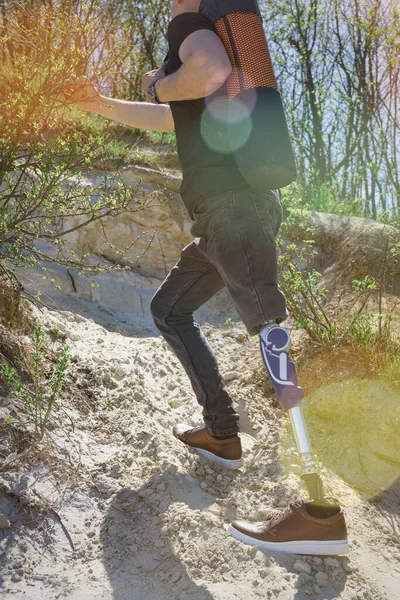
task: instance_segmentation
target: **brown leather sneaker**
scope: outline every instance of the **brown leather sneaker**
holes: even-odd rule
[[[292,502],[282,511],[267,522],[255,523],[244,521],[236,521],[230,526],[229,531],[234,538],[250,545],[257,546],[262,550],[310,555],[333,555],[344,554],[348,552],[347,530],[343,512],[338,506],[328,500],[324,501],[321,511],[311,502],[306,503],[301,499]],[[314,514],[322,514],[331,514],[324,519]]]
[[[236,437],[225,439],[220,439],[211,435],[204,426],[200,426],[193,428],[185,424],[178,424],[173,427],[173,433],[176,438],[193,448],[199,454],[212,461],[216,462],[229,469],[237,469],[243,466],[242,451],[240,437]]]

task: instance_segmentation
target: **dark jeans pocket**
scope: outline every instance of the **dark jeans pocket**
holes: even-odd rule
[[[271,243],[275,243],[275,239],[279,231],[283,216],[283,211],[278,192],[278,190],[269,190],[262,194],[250,192],[249,193],[254,208],[262,227],[267,240]]]
[[[219,235],[224,231],[233,225],[231,202],[230,203],[220,207],[211,213],[204,216],[200,219],[196,220],[191,229],[191,233],[197,237],[201,236],[205,238],[206,242],[215,235]]]
[[[211,215],[210,216],[207,226],[207,237],[211,237],[216,234],[220,234],[226,229],[233,225],[232,208],[232,201],[227,205],[222,207]]]
[[[191,232],[194,237],[210,237],[216,233],[221,231],[230,225],[232,221],[232,211],[231,207],[232,201],[228,199],[224,205],[220,206],[212,211],[207,213],[198,215],[193,210],[195,220],[191,228]]]

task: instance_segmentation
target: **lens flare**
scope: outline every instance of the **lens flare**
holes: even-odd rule
[[[344,348],[333,352],[329,351],[311,359],[309,365],[299,372],[299,380],[304,386],[307,396],[307,403],[303,410],[312,447],[319,461],[365,498],[371,498],[384,493],[397,485],[400,480],[400,389],[398,379],[398,362],[396,373],[389,368],[385,369],[378,375],[372,376],[370,367],[352,354],[354,350]],[[289,473],[293,466],[289,462],[294,461],[287,451],[287,458],[281,459]],[[290,428],[288,424],[285,443],[289,449]]]
[[[226,154],[230,153],[242,147],[247,141],[252,129],[251,108],[244,102],[237,98],[230,100],[225,97],[217,97],[207,102],[201,119],[200,131],[204,141],[211,150]]]

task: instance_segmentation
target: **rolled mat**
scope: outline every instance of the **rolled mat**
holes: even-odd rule
[[[223,93],[228,101],[226,130],[227,142],[243,177],[252,186],[260,190],[281,188],[293,182],[297,178],[296,166],[283,106],[272,63],[257,0],[201,0],[200,12],[213,23],[214,29],[224,45],[232,64],[232,71],[219,93]]]

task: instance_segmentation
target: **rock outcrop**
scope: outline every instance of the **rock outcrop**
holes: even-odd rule
[[[313,212],[310,216],[310,223],[316,231],[312,235],[318,255],[313,266],[323,274],[323,282],[331,294],[343,289],[349,291],[353,279],[363,279],[367,274],[379,281],[382,277],[385,294],[400,295],[400,265],[399,258],[391,254],[391,249],[396,242],[400,243],[400,231],[394,227],[371,220],[355,217]],[[383,273],[384,269],[390,275],[384,278]]]
[[[117,261],[130,266],[130,270],[116,271],[105,270],[88,278],[78,274],[75,270],[52,264],[46,264],[46,275],[54,281],[43,280],[41,274],[31,270],[19,271],[19,275],[29,291],[35,293],[39,289],[45,294],[41,297],[51,306],[73,310],[78,302],[97,303],[103,310],[125,315],[135,314],[135,322],[152,328],[149,306],[151,297],[164,277],[179,257],[180,251],[192,238],[190,234],[191,223],[179,194],[181,180],[147,168],[134,166],[122,168],[121,175],[125,185],[136,191],[139,199],[152,197],[151,205],[147,208],[133,211],[117,217],[107,219],[106,228],[98,221],[69,235],[68,244],[79,256],[88,255],[92,264],[101,263],[110,268]],[[399,240],[399,230],[367,219],[312,212],[308,218],[315,231],[311,235],[318,253],[314,260],[314,267],[322,273],[321,284],[328,289],[328,300],[352,294],[351,280],[371,275],[384,283],[386,295],[396,298],[400,295],[400,266],[390,255],[388,240]],[[236,315],[226,293],[222,291],[208,307],[206,313],[209,318],[214,308],[226,316]],[[85,184],[95,187],[101,182],[103,171],[91,171],[85,175]],[[287,241],[294,240],[298,243],[305,234],[294,227],[289,233]],[[77,224],[76,219],[67,219],[62,225],[65,229]],[[115,251],[114,247],[127,249],[122,259]],[[391,276],[382,277],[383,266]],[[61,291],[55,291],[55,285],[61,286]],[[100,286],[94,288],[92,281]]]

